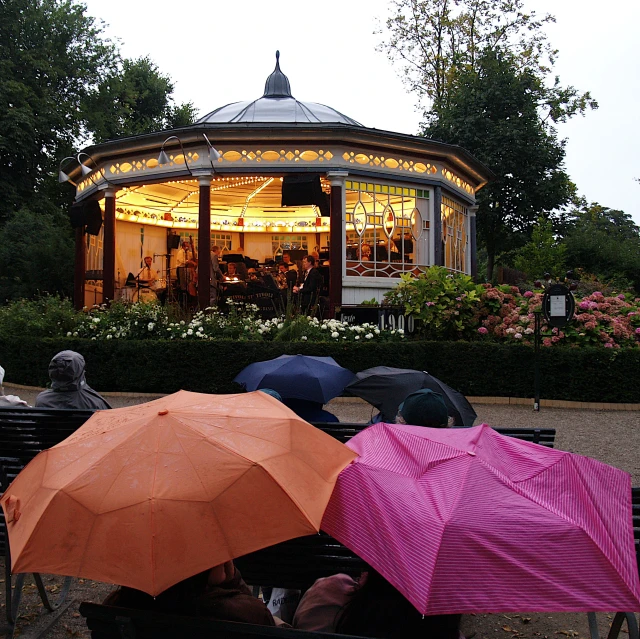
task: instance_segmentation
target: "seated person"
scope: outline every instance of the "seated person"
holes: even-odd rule
[[[243,263],[235,262],[231,262],[227,264],[227,272],[224,279],[228,281],[244,281],[248,278],[242,276],[240,267],[245,265]]]
[[[153,258],[151,255],[145,255],[144,262],[145,266],[141,270],[138,276],[139,284],[144,287],[155,288],[157,280],[157,274],[156,270],[151,267]]]
[[[302,598],[294,616],[293,626],[297,629],[312,631],[333,632],[385,639],[425,638],[434,639],[459,639],[460,615],[444,615],[424,616],[395,588],[375,570],[370,569],[356,580],[343,573],[317,580]]]
[[[278,273],[277,280],[279,288],[292,290],[297,282],[297,272],[294,270],[289,268],[288,264],[281,262],[278,267]]]
[[[29,407],[28,403],[20,398],[16,395],[5,395],[3,383],[5,371],[0,365],[0,407]]]
[[[421,389],[409,395],[399,407],[396,419],[396,423],[436,428],[445,428],[451,425],[452,419],[449,418],[447,406],[442,395],[429,389]]]
[[[36,398],[35,407],[70,409],[110,409],[111,407],[105,399],[88,385],[85,378],[85,361],[82,355],[74,351],[64,350],[55,355],[50,362],[48,371],[52,383],[51,388],[40,393]]]
[[[231,560],[208,570],[183,580],[154,597],[143,592],[129,587],[121,587],[109,594],[103,603],[107,605],[144,610],[152,610],[169,614],[203,617],[226,621],[241,622],[269,626],[276,625],[272,615],[261,601],[252,596],[251,592]]]

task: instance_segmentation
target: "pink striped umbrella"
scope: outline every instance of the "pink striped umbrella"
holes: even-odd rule
[[[341,472],[322,522],[322,528],[360,556],[409,599],[422,614],[533,611],[548,612],[591,611],[640,611],[640,585],[634,545],[631,512],[631,486],[629,474],[592,459],[503,436],[486,425],[463,429],[437,429],[379,423],[361,432],[347,444],[361,456]]]

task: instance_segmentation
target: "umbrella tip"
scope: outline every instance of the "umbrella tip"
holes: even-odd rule
[[[169,413],[168,409],[165,409],[158,411],[158,415],[165,415]]]

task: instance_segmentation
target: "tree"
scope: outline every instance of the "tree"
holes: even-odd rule
[[[488,51],[509,51],[519,70],[526,68],[538,78],[546,77],[550,72],[558,53],[550,46],[543,31],[544,25],[555,20],[550,14],[539,18],[534,11],[525,12],[523,0],[392,0],[392,16],[387,19],[388,39],[380,45],[391,61],[400,63],[403,68],[404,78],[410,91],[415,92],[420,101],[426,97],[430,107],[426,114],[428,121],[450,105],[453,90],[461,73],[478,70],[479,59]],[[557,77],[546,90],[547,113],[556,123],[595,104],[589,93],[580,94],[572,87],[562,88]]]
[[[558,240],[554,235],[553,227],[550,221],[543,218],[538,218],[531,235],[531,240],[518,251],[515,260],[515,267],[527,274],[530,279],[542,277],[544,273],[549,272],[552,276],[559,277],[565,269],[567,247]]]
[[[72,149],[82,129],[81,104],[97,81],[113,63],[115,50],[111,42],[101,37],[101,28],[94,19],[84,14],[85,7],[70,0],[3,0],[0,4],[0,191],[4,195],[0,200],[0,221],[7,218],[10,213],[26,206],[36,210],[40,206],[38,190],[47,177],[57,172],[57,162]]]
[[[566,233],[564,240],[567,248],[567,265],[572,268],[580,268],[589,273],[596,275],[599,279],[617,282],[623,284],[630,281],[640,293],[640,229],[633,221],[630,215],[618,210],[613,210],[595,203],[589,204],[583,201],[580,208],[573,210],[573,223]]]
[[[539,216],[549,217],[553,210],[569,202],[576,190],[563,168],[564,143],[558,140],[552,126],[541,117],[539,106],[545,95],[545,89],[540,79],[527,68],[520,70],[513,56],[507,53],[488,51],[477,57],[476,68],[460,72],[450,91],[450,103],[424,131],[427,136],[463,146],[494,171],[496,178],[478,193],[477,231],[480,244],[486,248],[488,256],[487,279],[491,279],[496,257],[507,251],[517,249],[527,242]]]
[[[0,226],[0,300],[15,299],[46,293],[70,296],[72,292],[72,280],[74,253],[74,247],[72,231],[67,217],[59,210],[53,214],[37,212],[24,208],[10,214],[6,222]]]
[[[192,102],[174,106],[172,96],[174,86],[169,77],[160,73],[157,67],[147,56],[136,60],[125,59],[121,67],[115,69],[99,84],[97,88],[84,102],[84,111],[87,129],[96,143],[121,137],[137,135],[191,124],[195,118],[195,109]]]

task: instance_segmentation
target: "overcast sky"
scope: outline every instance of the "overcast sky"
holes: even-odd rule
[[[107,23],[107,35],[120,41],[124,57],[149,56],[175,83],[176,102],[192,101],[201,115],[227,103],[261,97],[266,79],[274,68],[276,48],[281,51],[281,68],[289,78],[293,95],[301,100],[324,103],[373,128],[415,134],[422,116],[415,106],[415,97],[406,92],[400,78],[400,69],[375,49],[383,37],[374,33],[388,13],[388,0],[325,0],[321,3],[304,0],[190,0],[183,3],[163,0],[84,0],[89,14]],[[637,41],[640,0],[615,0],[605,5],[577,0],[528,0],[537,13],[553,12],[558,22],[546,28],[552,45],[561,51],[555,68],[563,84],[590,91],[601,107],[560,126],[560,136],[567,139],[566,168],[581,194],[591,201],[630,213],[640,225],[640,184],[633,179],[640,176],[639,148],[640,58]]]

